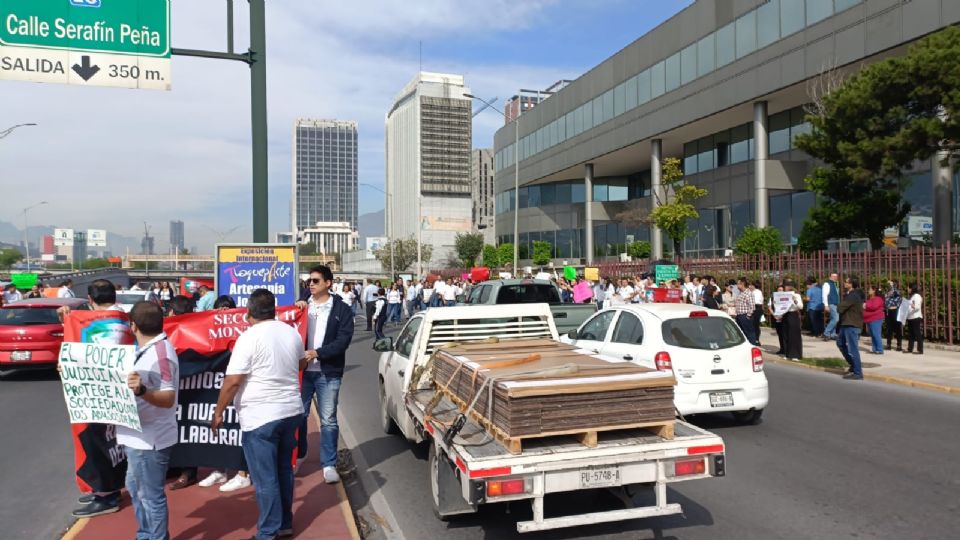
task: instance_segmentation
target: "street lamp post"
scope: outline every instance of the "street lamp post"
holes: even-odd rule
[[[26,270],[29,274],[30,268],[30,253],[28,235],[28,226],[27,215],[28,211],[39,206],[48,204],[47,201],[42,201],[36,204],[23,208],[24,230],[24,245],[26,256]]]
[[[519,116],[513,120],[515,127],[515,143],[513,146],[514,174],[515,178],[514,193],[514,205],[513,262],[513,276],[517,278],[518,272],[519,244],[519,152]],[[479,100],[488,107],[501,115],[506,116],[506,114],[488,101],[471,94],[464,94],[465,97]]]
[[[0,132],[0,139],[6,138],[8,136],[15,130],[21,127],[36,126],[38,125],[34,123],[26,123],[22,124],[18,124],[1,131]]]
[[[359,183],[359,185],[374,189],[384,194],[387,198],[387,210],[388,214],[387,225],[387,230],[388,242],[390,246],[390,277],[391,283],[393,283],[395,274],[394,251],[393,224],[392,197],[393,195],[374,185],[366,183]]]

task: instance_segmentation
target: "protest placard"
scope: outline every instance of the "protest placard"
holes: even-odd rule
[[[790,292],[773,292],[773,311],[775,316],[781,317],[787,313],[791,304],[793,303],[793,295],[796,293]]]
[[[132,370],[135,359],[135,348],[130,345],[64,342],[59,353],[62,387],[71,423],[92,423],[121,425],[139,431],[141,427],[136,401],[132,391],[127,385],[127,375]]]

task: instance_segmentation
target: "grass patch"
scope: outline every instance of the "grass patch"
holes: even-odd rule
[[[840,368],[845,369],[849,367],[846,361],[842,358],[829,357],[827,358],[804,358],[800,359],[800,362],[808,365],[825,368]]]

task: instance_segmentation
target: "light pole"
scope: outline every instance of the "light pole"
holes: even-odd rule
[[[23,208],[24,230],[24,246],[26,254],[26,272],[30,272],[30,254],[28,236],[28,226],[27,215],[28,211],[39,206],[48,204],[47,201],[42,201],[36,204]]]
[[[1,131],[0,132],[0,140],[8,136],[15,130],[21,127],[36,126],[38,125],[34,123],[26,123],[22,124],[18,124]]]
[[[384,194],[387,198],[387,210],[388,214],[387,225],[387,230],[388,242],[390,246],[390,279],[393,284],[395,277],[394,249],[393,226],[392,194],[374,185],[366,183],[358,183],[358,185],[374,189]]]
[[[513,260],[513,277],[517,278],[518,270],[519,244],[519,153],[519,115],[513,121],[515,128],[515,143],[513,147],[515,185],[514,196],[514,205]],[[489,108],[497,112],[505,117],[507,115],[489,102],[472,94],[464,94],[465,97],[479,100]],[[522,105],[518,110],[522,110]]]

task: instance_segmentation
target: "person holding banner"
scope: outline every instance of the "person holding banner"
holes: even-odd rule
[[[246,317],[251,327],[238,337],[230,358],[210,427],[216,433],[224,423],[224,412],[231,401],[235,405],[242,433],[242,446],[254,487],[259,513],[257,539],[264,540],[293,535],[292,510],[294,479],[292,462],[296,441],[296,431],[303,417],[303,408],[299,388],[299,370],[305,366],[303,343],[299,331],[276,319],[276,297],[268,289],[256,289],[249,297]]]
[[[307,366],[303,376],[301,392],[303,415],[300,424],[301,434],[307,434],[307,417],[315,395],[321,422],[321,442],[320,456],[325,483],[335,483],[341,481],[336,469],[339,430],[337,419],[337,409],[345,362],[346,352],[353,338],[354,322],[352,311],[338,296],[330,294],[329,289],[333,281],[333,275],[328,266],[319,265],[310,269],[309,296],[296,303],[299,307],[308,309],[306,357]],[[301,435],[298,446],[298,467],[308,454],[307,437]],[[376,330],[381,333],[385,314],[380,312]]]
[[[786,305],[780,309],[785,311],[781,318],[784,336],[784,348],[787,359],[793,361],[798,362],[803,356],[801,326],[801,314],[803,310],[803,301],[801,296],[795,290],[795,283],[789,279],[784,281],[784,286],[785,292],[790,294],[789,302],[784,302]],[[775,297],[775,304],[777,300]]]
[[[117,441],[124,449],[127,459],[126,487],[131,497],[138,526],[136,536],[138,540],[169,540],[167,499],[164,488],[164,482],[173,447],[178,441],[178,426],[176,414],[177,394],[179,382],[179,366],[176,351],[163,332],[163,310],[158,304],[144,301],[134,305],[130,313],[130,328],[136,339],[138,347],[133,371],[128,375],[127,384],[135,395],[142,432],[123,426],[117,426]]]

